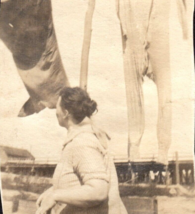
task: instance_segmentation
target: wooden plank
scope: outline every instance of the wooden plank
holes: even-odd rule
[[[36,205],[35,201],[31,201],[21,200],[19,202],[18,214],[35,214],[37,209],[36,206]]]
[[[157,200],[155,198],[141,197],[123,197],[122,199],[125,206],[127,210],[128,214],[156,214],[158,213],[157,204]]]
[[[82,51],[81,62],[80,79],[80,86],[82,89],[87,90],[87,86],[88,68],[89,55],[91,39],[92,29],[92,20],[95,7],[95,0],[89,0],[88,5],[88,9],[86,14],[85,21],[84,35]]]

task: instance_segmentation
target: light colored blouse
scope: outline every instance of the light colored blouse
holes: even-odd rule
[[[59,202],[52,210],[52,214],[59,214],[57,213],[66,214],[127,214],[119,195],[117,174],[115,168],[113,161],[110,157],[106,148],[106,143],[105,142],[107,138],[105,133],[99,131],[91,124],[91,120],[89,118],[85,118],[79,125],[76,125],[69,130],[67,136],[62,152],[61,158],[55,170],[53,178],[53,185],[54,189],[67,189],[83,185],[90,179],[99,179],[104,180],[109,183],[109,188],[108,199],[100,204],[100,205],[89,208],[82,208],[64,204]]]

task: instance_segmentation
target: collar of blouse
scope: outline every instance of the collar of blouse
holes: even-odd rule
[[[63,145],[63,149],[69,143],[77,136],[81,133],[86,133],[86,132],[94,134],[98,139],[100,142],[102,147],[104,147],[101,149],[107,150],[107,143],[110,138],[107,133],[100,129],[95,126],[90,118],[87,117],[86,116],[82,122],[71,127],[70,128],[68,131],[66,139],[64,144]]]

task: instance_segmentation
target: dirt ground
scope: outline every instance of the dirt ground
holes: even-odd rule
[[[163,196],[159,196],[157,197],[158,205],[158,214],[194,214],[195,212],[195,198],[179,197],[171,197]],[[15,212],[15,214],[34,214],[35,206],[33,203],[34,202],[27,203],[29,202],[25,203],[24,200],[21,205],[23,206],[21,208],[20,206],[18,212]],[[3,201],[4,214],[12,214],[12,205],[11,201]],[[131,214],[130,211],[129,214]]]
[[[158,214],[194,214],[195,212],[195,196],[194,198],[178,197],[172,197],[172,198],[164,196],[159,196],[161,197],[157,197],[158,203]]]

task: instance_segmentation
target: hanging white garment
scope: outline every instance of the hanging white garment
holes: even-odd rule
[[[158,103],[159,109],[157,130],[157,134],[159,145],[159,150],[158,161],[167,164],[168,160],[168,151],[171,145],[172,127],[172,89],[173,71],[171,70],[170,37],[171,30],[170,26],[171,14],[171,7],[176,7],[178,10],[178,21],[182,27],[183,37],[187,39],[186,8],[187,1],[177,0],[174,6],[171,1],[151,0],[144,1],[140,0],[117,0],[117,13],[121,24],[123,47],[124,67],[126,90],[128,113],[128,120],[129,128],[128,132],[129,138],[129,158],[132,161],[139,157],[139,147],[144,130],[144,104],[142,90],[142,80],[144,75],[148,75],[156,84],[158,93]]]

